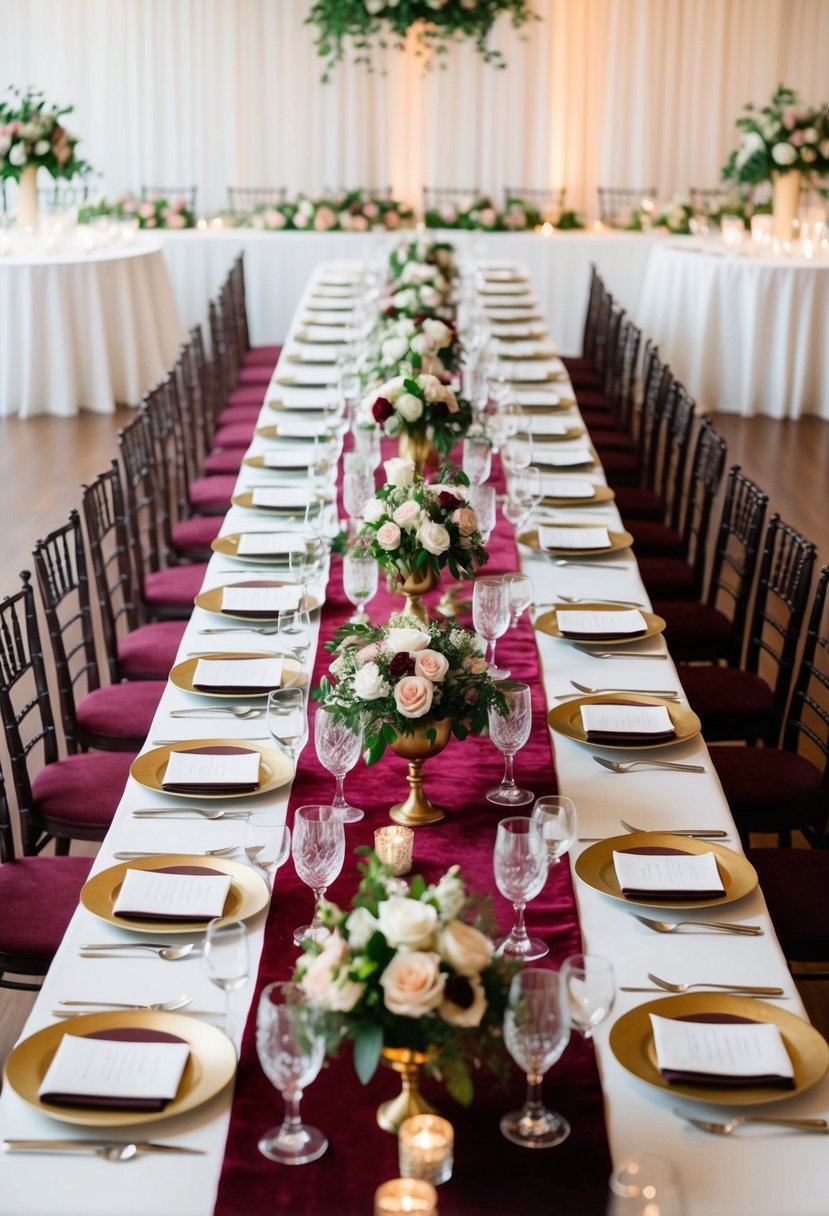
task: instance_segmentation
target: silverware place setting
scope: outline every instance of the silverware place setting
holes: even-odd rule
[[[10,1152],[60,1154],[85,1154],[94,1155],[113,1162],[121,1162],[130,1160],[138,1155],[146,1153],[204,1155],[206,1151],[188,1146],[170,1145],[152,1142],[89,1141],[85,1140],[37,1140],[7,1139],[2,1142],[3,1151]]]
[[[576,645],[576,649],[582,653],[598,659],[646,659],[666,661],[669,657],[668,653],[625,651],[598,651],[582,645]]]
[[[684,926],[690,926],[699,928],[709,932],[721,932],[749,936],[759,936],[765,934],[761,925],[746,925],[729,922],[722,922],[684,919],[672,922],[667,922],[645,917],[637,914],[633,914],[635,919],[648,928],[656,932],[669,935]]]
[[[625,831],[634,834],[646,834],[650,831],[671,835],[702,839],[729,839],[729,834],[721,829],[698,829],[663,827],[655,828],[643,828],[635,826],[620,818],[620,824]],[[612,838],[604,836],[598,838],[578,837],[578,843],[595,843]]]
[[[209,820],[247,820],[253,812],[252,811],[226,810],[219,808],[198,808],[187,806],[159,808],[143,808],[132,811],[132,818],[149,818],[168,817],[180,819],[194,816]]]
[[[223,627],[203,628],[198,630],[199,635],[215,635],[233,633],[251,633],[266,636],[271,636],[275,635],[279,632],[278,626],[268,627],[260,627],[250,626],[248,627]]]
[[[718,1122],[691,1117],[676,1109],[675,1114],[686,1122],[707,1133],[723,1136],[731,1135],[738,1128],[746,1124],[776,1126],[797,1131],[824,1134],[829,1133],[829,1122],[821,1118],[788,1118],[781,1116],[746,1115],[733,1117],[725,1122]]]
[[[715,982],[706,981],[683,983],[671,982],[663,979],[652,973],[648,973],[648,979],[656,986],[651,988],[629,987],[620,987],[620,991],[629,992],[664,992],[674,994],[683,994],[693,989],[702,989],[750,996],[767,997],[785,997],[784,990],[780,987],[755,985],[726,984]]]
[[[169,712],[169,718],[196,718],[218,716],[227,716],[239,719],[250,720],[264,717],[266,713],[265,708],[252,706],[208,706],[206,707],[175,709]]]
[[[114,859],[120,861],[128,861],[156,857],[164,857],[169,856],[169,851],[124,850],[113,853]],[[210,857],[225,858],[231,857],[240,852],[239,846],[233,845],[194,852],[192,856],[206,858]]]
[[[671,771],[691,773],[706,773],[705,766],[675,762],[652,760],[642,760],[623,762],[612,761],[596,755],[592,755],[592,759],[598,764],[608,770],[618,774],[623,774],[642,769]]]
[[[127,1010],[161,1012],[174,1012],[182,1009],[191,1004],[193,998],[188,995],[182,995],[166,1001],[153,1003],[127,1003],[111,1001],[78,1000],[64,999],[59,1001],[60,1009],[52,1010],[52,1015],[61,1017],[74,1016],[82,1009],[89,1008],[100,1010]]]
[[[170,944],[160,943],[129,942],[124,943],[85,944],[80,946],[81,957],[88,958],[112,958],[121,957],[120,951],[143,951],[156,956],[166,961],[179,961],[183,959],[200,957],[202,951],[193,943]]]

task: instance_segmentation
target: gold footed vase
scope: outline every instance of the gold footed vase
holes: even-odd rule
[[[381,1053],[381,1060],[401,1077],[402,1091],[396,1098],[388,1100],[380,1105],[377,1112],[377,1122],[382,1129],[394,1134],[398,1133],[401,1123],[409,1116],[438,1113],[422,1096],[419,1090],[419,1073],[422,1066],[427,1060],[427,1055],[412,1049],[383,1047]]]
[[[424,571],[420,570],[411,572],[398,586],[399,591],[405,596],[406,602],[404,610],[406,614],[414,617],[426,626],[429,622],[429,615],[427,606],[421,602],[421,598],[436,588],[440,581],[440,574],[429,565]]]
[[[780,241],[791,241],[794,236],[794,223],[797,218],[801,183],[799,170],[786,171],[772,174],[773,192],[773,217],[774,237]]]
[[[416,728],[414,734],[400,734],[390,746],[395,753],[409,761],[407,779],[410,788],[408,797],[402,802],[393,806],[389,811],[392,821],[402,825],[412,827],[425,826],[439,822],[445,818],[446,812],[432,803],[423,791],[423,765],[425,760],[440,753],[447,745],[451,736],[451,719],[429,719]],[[434,743],[427,736],[427,731],[435,731]]]
[[[436,451],[432,443],[424,433],[412,434],[403,430],[399,436],[398,453],[401,458],[413,460],[416,475],[422,476],[427,462],[434,456],[436,457]]]

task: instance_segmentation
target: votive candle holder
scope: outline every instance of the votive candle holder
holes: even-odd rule
[[[421,1216],[438,1216],[437,1201],[437,1193],[434,1186],[426,1181],[407,1177],[394,1179],[383,1184],[376,1190],[374,1200],[374,1216],[402,1216],[402,1214]]]
[[[402,1176],[425,1180],[437,1186],[451,1178],[453,1165],[454,1130],[450,1122],[437,1115],[417,1115],[405,1119],[399,1129],[398,1140],[400,1172]]]
[[[411,871],[413,849],[414,833],[412,829],[404,826],[386,826],[375,831],[374,837],[375,851],[382,862],[390,866],[395,876],[407,875]]]

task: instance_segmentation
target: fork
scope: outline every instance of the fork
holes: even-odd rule
[[[743,925],[727,922],[684,920],[672,922],[665,922],[645,917],[637,914],[633,914],[635,919],[647,927],[659,933],[668,934],[675,932],[680,926],[694,926],[707,930],[751,936],[763,935],[764,931],[761,925]]]
[[[677,697],[680,695],[679,690],[652,689],[638,688],[600,688],[588,686],[571,679],[571,685],[575,688],[588,695],[612,692],[626,692],[668,697]]]
[[[231,633],[253,633],[265,636],[270,636],[278,633],[278,627],[224,627],[204,628],[197,631],[202,635],[211,635]]]
[[[183,743],[194,743],[199,741],[191,738],[176,737],[178,738],[162,738],[152,739],[150,742],[152,746],[172,746]],[[238,742],[241,743],[248,742],[269,741],[272,736],[261,736],[245,735],[239,737]]]
[[[590,655],[590,657],[601,659],[644,659],[667,660],[669,656],[667,653],[639,652],[617,651],[596,651],[584,646],[577,645],[577,649],[582,653]]]
[[[136,818],[153,818],[168,815],[180,818],[190,814],[194,814],[203,818],[212,820],[229,819],[248,819],[253,811],[230,811],[218,808],[207,809],[184,806],[182,807],[158,808],[144,808],[132,811],[132,816]]]
[[[632,825],[627,821],[620,819],[620,823],[626,831],[637,834],[658,831],[673,835],[700,837],[716,839],[720,838],[729,839],[729,833],[720,829],[675,829],[671,828],[643,829]]]
[[[712,982],[672,983],[661,978],[652,973],[648,973],[648,979],[658,986],[666,991],[677,994],[682,994],[694,988],[719,989],[732,993],[738,993],[762,996],[781,996],[785,993],[781,987],[768,986],[725,984]]]
[[[609,571],[630,572],[631,567],[625,565],[595,562],[579,561],[561,558],[552,558],[552,564],[558,567],[578,567],[592,569],[602,572]]]
[[[253,719],[265,716],[266,710],[260,707],[232,706],[218,706],[216,707],[203,707],[183,709],[175,709],[168,714],[170,718],[198,717],[215,715],[226,716],[243,719]]]
[[[170,1000],[148,1004],[138,1003],[126,1003],[110,1001],[75,1000],[63,999],[57,1003],[61,1006],[105,1008],[116,1010],[142,1010],[158,1012],[172,1012],[183,1008],[191,1003],[193,998],[187,995],[182,995]],[[66,1016],[66,1011],[60,1011],[56,1016]]]
[[[588,597],[569,596],[560,594],[556,597],[558,602],[573,604],[596,603],[629,607],[641,608],[645,605],[638,601],[633,601],[610,599],[596,599]]]
[[[113,854],[115,860],[126,861],[154,857],[169,856],[169,851],[120,851]],[[227,858],[237,854],[240,848],[236,845],[205,850],[195,854],[192,856]]]
[[[623,763],[609,760],[593,754],[592,759],[601,766],[615,773],[627,773],[639,768],[696,773],[703,773],[707,770],[702,766],[698,765],[682,764],[674,762],[652,760],[634,761]]]
[[[737,1128],[746,1123],[779,1126],[808,1132],[829,1133],[829,1124],[824,1118],[787,1118],[780,1116],[764,1116],[756,1115],[736,1116],[723,1123],[715,1122],[691,1117],[676,1109],[675,1114],[702,1131],[724,1136],[728,1136]]]

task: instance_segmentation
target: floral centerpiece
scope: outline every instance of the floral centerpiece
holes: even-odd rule
[[[441,376],[457,371],[460,363],[461,347],[455,323],[420,314],[415,317],[404,317],[394,320],[381,318],[371,336],[375,349],[374,372],[385,380],[394,378],[405,364],[411,372]]]
[[[195,227],[196,217],[184,198],[169,199],[154,194],[142,199],[129,194],[123,194],[111,200],[105,200],[79,208],[78,218],[80,223],[87,223],[99,217],[135,220],[141,229],[182,229]]]
[[[36,174],[38,168],[43,167],[56,179],[70,180],[75,176],[89,173],[92,167],[77,155],[78,138],[66,129],[61,119],[74,110],[72,106],[60,107],[47,103],[43,91],[10,88],[10,97],[0,102],[0,178],[13,178],[19,183],[18,212],[22,224],[33,225],[37,218]]]
[[[662,208],[654,221],[654,227],[663,228],[668,232],[675,235],[689,235],[691,231],[690,223],[693,216],[693,206],[689,200],[676,196]]]
[[[354,1068],[364,1085],[372,1078],[381,1057],[406,1056],[444,1078],[450,1095],[467,1105],[473,1098],[473,1071],[485,1068],[498,1072],[506,1062],[501,1032],[510,982],[517,966],[495,955],[491,936],[495,927],[489,898],[469,894],[458,866],[454,864],[434,885],[415,875],[408,884],[394,877],[370,849],[357,849],[367,857],[358,867],[363,877],[349,909],[324,901],[320,914],[332,933],[322,946],[306,941],[296,975],[307,1001],[320,1013],[331,1055],[337,1052],[344,1034],[353,1041]],[[394,1127],[393,1117],[383,1126]]]
[[[466,230],[501,231],[523,231],[533,229],[542,222],[542,214],[534,204],[518,197],[508,197],[504,208],[498,209],[488,196],[481,196],[470,199],[447,200],[437,206],[426,210],[424,218],[426,226],[430,228],[450,228]]]
[[[389,276],[396,282],[400,281],[409,282],[403,276],[408,273],[406,268],[412,264],[416,266],[429,265],[436,267],[447,280],[457,276],[459,270],[455,256],[454,246],[447,242],[429,241],[421,239],[403,241],[393,249],[389,258]]]
[[[388,436],[401,436],[401,455],[411,454],[416,470],[421,472],[431,445],[443,456],[447,456],[459,438],[465,434],[472,420],[472,406],[465,398],[459,397],[438,376],[413,370],[411,374],[398,375],[369,390],[360,403],[359,415],[362,422],[378,424]]]
[[[347,41],[352,40],[356,54],[355,62],[366,64],[372,70],[371,50],[373,40],[380,46],[403,50],[410,30],[415,32],[418,56],[445,56],[452,41],[470,38],[485,61],[498,67],[505,67],[503,56],[489,45],[489,38],[496,20],[502,14],[508,15],[513,26],[517,28],[536,18],[527,0],[402,0],[318,0],[314,1],[306,21],[317,27],[315,45],[319,55],[327,60],[323,81],[329,81],[332,70],[345,57]]]
[[[389,197],[372,194],[363,190],[355,190],[333,195],[309,195],[301,193],[292,201],[264,204],[255,208],[248,218],[246,226],[271,230],[312,231],[320,232],[337,231],[363,232],[392,230],[414,224],[414,212],[407,204]]]

